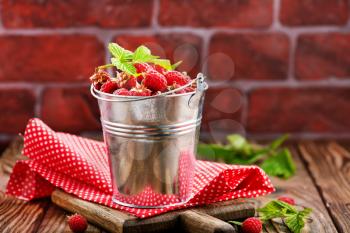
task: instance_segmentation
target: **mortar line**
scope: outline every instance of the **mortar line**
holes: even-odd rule
[[[301,132],[299,133],[288,133],[289,137],[289,139],[312,139],[316,140],[325,139],[349,139],[350,137],[350,133],[345,133],[331,132],[319,134],[320,133],[308,132]],[[255,140],[264,139],[273,139],[280,136],[285,133],[284,132],[276,133],[252,133],[248,131],[247,136],[250,138],[257,139]]]
[[[242,107],[243,106],[241,118],[241,122],[244,128],[245,129],[246,129],[248,120],[249,104],[249,100],[248,102],[249,98],[248,97],[250,92],[249,91],[245,91],[244,93],[243,91],[243,103]]]
[[[70,82],[62,83],[58,82],[42,83],[21,82],[2,82],[4,83],[0,83],[0,89],[9,89],[7,88],[15,89],[31,89],[39,87],[46,88],[56,88],[54,87],[61,88],[74,88],[85,87],[89,87],[90,84],[88,83],[68,83]]]
[[[160,4],[159,0],[153,0],[153,5],[151,21],[151,28],[155,31],[157,31],[159,27],[158,16],[159,18],[160,8]]]
[[[271,80],[259,81],[255,80],[251,81],[245,80],[236,80],[228,82],[226,81],[219,81],[207,80],[208,84],[212,87],[242,87],[241,90],[251,90],[256,88],[275,87],[288,87],[292,88],[313,87],[350,87],[350,77],[342,79],[333,79],[317,80],[307,81],[289,82],[285,80]],[[68,88],[89,87],[90,83],[83,83],[59,82],[37,83],[28,82],[22,81],[24,82],[0,82],[0,89],[13,88],[19,89],[26,88],[34,88],[38,86],[45,88],[51,88],[55,87],[60,88]]]
[[[34,109],[34,113],[35,117],[39,117],[39,118],[41,117],[41,113],[43,100],[43,93],[44,87],[42,86],[37,86],[37,87],[33,89],[35,94],[36,99]]]
[[[280,20],[279,22],[280,10],[280,2],[281,4],[280,0],[274,0],[273,3],[273,19],[272,26],[271,24],[272,29],[280,29],[281,27]]]
[[[269,33],[279,31],[286,33],[292,32],[298,34],[303,33],[307,34],[312,33],[345,32],[350,32],[350,28],[345,28],[342,26],[314,26],[292,27],[287,27],[282,25],[265,28],[225,28],[221,27],[213,28],[198,27],[182,26],[173,26],[175,27],[167,26],[162,26],[158,25],[157,32],[162,33],[191,33],[195,34],[203,32],[208,33],[220,33],[222,32],[238,34],[241,33]],[[50,29],[46,28],[24,29],[7,29],[3,34],[10,35],[55,35],[60,34],[64,35],[77,34],[88,34],[97,35],[102,33],[113,34],[153,34],[155,29],[151,27],[143,28],[136,28],[114,29],[110,29],[94,27],[84,27],[76,28],[72,28],[60,28]]]

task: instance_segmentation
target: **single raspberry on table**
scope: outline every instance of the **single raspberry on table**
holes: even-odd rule
[[[175,83],[180,84],[178,85],[182,86],[190,82],[192,80],[189,77],[180,72],[176,71],[169,71],[165,73],[165,75],[168,85],[173,85]]]
[[[113,92],[113,94],[118,95],[126,96],[130,96],[130,94],[129,90],[128,90],[124,88],[119,88],[121,89],[117,89],[117,90]]]
[[[129,93],[130,96],[150,96],[152,94],[151,90],[150,90],[145,87],[141,85],[138,87],[132,88]]]
[[[167,82],[164,76],[165,75],[163,75],[156,71],[148,71],[150,72],[146,73],[142,83],[145,87],[155,92],[160,91],[162,92],[167,90]]]
[[[291,205],[295,205],[295,200],[292,198],[284,196],[282,196],[278,198],[278,200],[286,203]]]
[[[110,80],[108,81],[101,86],[100,91],[107,93],[111,93],[110,94],[112,93],[119,88],[119,86],[117,82]]]
[[[262,223],[260,219],[254,217],[250,217],[243,221],[241,228],[242,232],[245,233],[260,233],[262,230]]]
[[[87,224],[87,220],[82,216],[78,214],[74,214],[74,215],[68,217],[67,221],[70,228],[74,233],[81,233],[85,232],[88,226]]]

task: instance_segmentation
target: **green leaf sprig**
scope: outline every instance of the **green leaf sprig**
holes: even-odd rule
[[[282,136],[266,146],[256,145],[258,144],[249,143],[242,135],[233,134],[227,136],[228,144],[205,144],[201,143],[198,145],[197,152],[199,156],[206,159],[222,161],[226,163],[239,164],[245,165],[256,164],[260,166],[268,175],[275,176],[282,178],[287,179],[294,175],[296,168],[290,152],[288,149],[280,147],[289,136],[285,135]]]
[[[137,76],[141,74],[138,74],[134,65],[136,63],[151,63],[156,64],[161,66],[167,70],[174,70],[177,66],[181,64],[181,61],[176,63],[172,65],[169,60],[165,59],[161,59],[157,56],[152,55],[150,50],[146,46],[142,45],[137,48],[134,52],[125,49],[116,43],[109,43],[108,48],[112,56],[111,60],[111,64],[108,64],[98,67],[99,69],[111,67],[115,67],[119,70],[123,71],[130,75]]]
[[[265,206],[257,210],[262,221],[266,221],[271,220],[277,218],[281,218],[290,230],[295,233],[300,233],[301,231],[304,227],[307,220],[307,218],[312,211],[312,209],[310,208],[304,208],[301,210],[299,210],[295,207],[284,202],[276,200],[273,200],[265,205]]]
[[[312,210],[311,208],[303,208],[299,210],[295,207],[284,202],[276,200],[272,200],[263,207],[257,210],[259,215],[259,219],[264,222],[278,218],[281,218],[291,232],[296,233],[300,233],[304,227],[308,217]],[[230,223],[242,226],[242,223],[237,221],[227,221]]]

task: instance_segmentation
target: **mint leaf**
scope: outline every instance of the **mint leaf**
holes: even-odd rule
[[[261,167],[268,175],[276,176],[282,178],[287,179],[293,175],[295,174],[295,172],[296,168],[289,150],[285,149],[284,149],[271,156],[264,161],[262,162]]]
[[[290,230],[295,233],[300,233],[303,228],[305,225],[306,220],[307,216],[311,213],[312,209],[308,208],[304,208],[303,210],[299,211],[293,206],[292,206],[287,203],[275,200],[273,200],[265,205],[263,208],[258,209],[259,215],[261,220],[264,221],[271,220],[277,218],[282,218],[285,222],[285,223]]]
[[[135,51],[133,55],[132,61],[135,62],[149,62],[153,61],[153,60],[158,58],[158,56],[154,56],[152,55],[150,50],[146,47],[142,45],[135,50]]]
[[[197,154],[207,159],[212,160],[221,160],[225,162],[229,162],[232,160],[229,158],[233,157],[233,151],[230,149],[226,148],[221,145],[217,144],[204,144],[200,143],[197,148]]]
[[[211,144],[207,145],[201,144],[197,153],[207,159],[223,161],[227,163],[241,164],[244,165],[256,164],[262,167],[268,175],[281,177],[286,179],[295,174],[295,166],[290,153],[288,149],[280,148],[283,142],[287,139],[287,134],[275,140],[269,146],[263,146],[251,143],[250,143],[243,137],[237,134],[227,135],[228,144],[224,145],[220,144]]]
[[[153,59],[151,62],[155,64],[157,64],[161,66],[167,70],[172,70],[172,66],[169,60],[165,59]]]
[[[290,230],[295,233],[300,233],[303,228],[304,228],[306,220],[306,217],[311,213],[312,209],[308,208],[303,209],[305,210],[300,211],[295,214],[292,214],[288,216],[284,219],[285,223]]]
[[[123,71],[130,75],[137,76],[137,72],[135,67],[134,67],[132,63],[121,62],[119,59],[115,58],[111,58],[111,60],[112,64],[118,68],[118,69]]]
[[[171,65],[172,69],[173,70],[174,70],[184,61],[181,60],[175,63],[176,64]]]
[[[285,217],[287,213],[288,214],[294,214],[298,212],[295,208],[286,203],[280,201],[274,200],[267,204],[262,208],[258,209],[259,215],[262,221],[263,220],[264,221],[269,220],[275,218]]]
[[[228,141],[230,146],[234,149],[237,150],[242,150],[243,148],[247,143],[246,139],[240,135],[238,134],[231,134],[233,135],[228,135],[227,138]]]
[[[108,48],[111,54],[117,59],[122,62],[125,62],[131,60],[133,56],[133,53],[130,51],[123,48],[117,44],[115,43],[109,43]]]
[[[275,150],[279,147],[287,140],[289,136],[288,135],[284,135],[271,142],[270,145],[268,146],[271,150]]]

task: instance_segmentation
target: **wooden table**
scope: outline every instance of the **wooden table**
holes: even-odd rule
[[[302,142],[293,144],[290,148],[297,164],[297,172],[295,176],[287,181],[281,180],[276,178],[272,178],[273,183],[277,189],[276,193],[269,196],[270,197],[285,195],[295,198],[298,204],[313,208],[312,221],[315,221],[304,232],[342,232],[346,233],[350,232],[350,148],[349,144],[333,142],[310,142]],[[9,176],[16,160],[25,158],[20,153],[22,144],[18,139],[6,150],[0,158],[0,232],[70,232],[66,222],[66,217],[67,213],[62,209],[50,202],[50,199],[44,199],[28,202],[15,199],[4,194],[5,189]],[[282,224],[278,222],[269,222],[264,228],[264,232],[289,232],[287,228]],[[103,230],[89,224],[87,232],[104,232]],[[265,198],[258,198],[257,202],[261,202]]]

